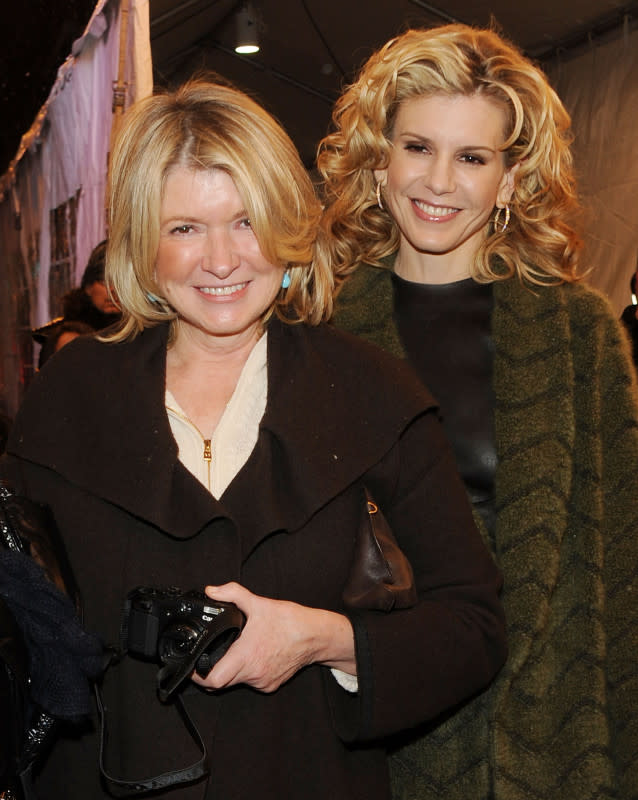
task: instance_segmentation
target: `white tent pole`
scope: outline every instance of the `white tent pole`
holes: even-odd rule
[[[119,50],[118,71],[117,80],[114,84],[113,89],[113,103],[112,107],[113,113],[110,142],[110,150],[112,150],[113,143],[118,131],[125,108],[126,94],[126,83],[125,79],[126,69],[126,58],[128,43],[129,6],[130,0],[121,0],[120,14],[121,16]]]

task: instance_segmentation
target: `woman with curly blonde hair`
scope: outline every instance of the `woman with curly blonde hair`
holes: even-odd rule
[[[635,477],[638,472],[638,431],[635,386],[625,340],[605,299],[579,282],[578,204],[572,168],[570,117],[541,71],[496,32],[454,24],[429,30],[408,30],[372,56],[335,106],[333,131],[320,143],[318,165],[325,181],[325,222],[340,290],[333,322],[407,359],[435,396],[477,519],[505,577],[503,598],[509,623],[510,653],[507,665],[489,689],[438,725],[414,733],[392,760],[395,797],[420,800],[443,796],[449,800],[632,797],[638,784],[638,717],[638,606],[635,602],[636,526]]]

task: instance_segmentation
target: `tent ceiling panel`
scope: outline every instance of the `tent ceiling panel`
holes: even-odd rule
[[[625,3],[614,0],[495,0],[399,0],[252,0],[257,16],[262,50],[254,57],[237,56],[233,51],[236,33],[235,16],[242,0],[149,0],[151,41],[156,85],[173,85],[197,70],[212,69],[259,98],[282,121],[294,138],[308,164],[312,163],[316,143],[328,127],[330,107],[345,82],[349,81],[366,57],[387,39],[409,26],[428,26],[455,20],[486,26],[493,18],[503,32],[536,59],[547,57],[556,51],[605,34],[611,26],[618,30],[625,14],[633,27],[638,11],[638,1]],[[19,144],[20,136],[28,129],[55,78],[56,70],[70,52],[73,39],[80,35],[94,8],[94,0],[31,0],[28,16],[18,4],[10,4],[5,12],[4,39],[0,60],[0,173],[4,172]]]

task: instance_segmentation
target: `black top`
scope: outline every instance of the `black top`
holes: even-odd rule
[[[409,360],[421,379],[438,400],[445,429],[453,447],[459,469],[473,503],[491,530],[494,510],[494,482],[497,458],[494,441],[492,376],[493,366],[493,345],[491,337],[491,317],[493,305],[492,286],[467,279],[448,284],[432,285],[410,282],[393,273],[394,311],[399,334]]]

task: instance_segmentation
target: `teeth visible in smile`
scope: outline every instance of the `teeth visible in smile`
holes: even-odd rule
[[[460,209],[448,207],[433,206],[418,200],[414,200],[415,205],[421,210],[430,216],[441,217],[457,212]]]
[[[243,289],[248,284],[245,282],[243,283],[220,287],[200,287],[201,293],[217,296],[230,295]]]

